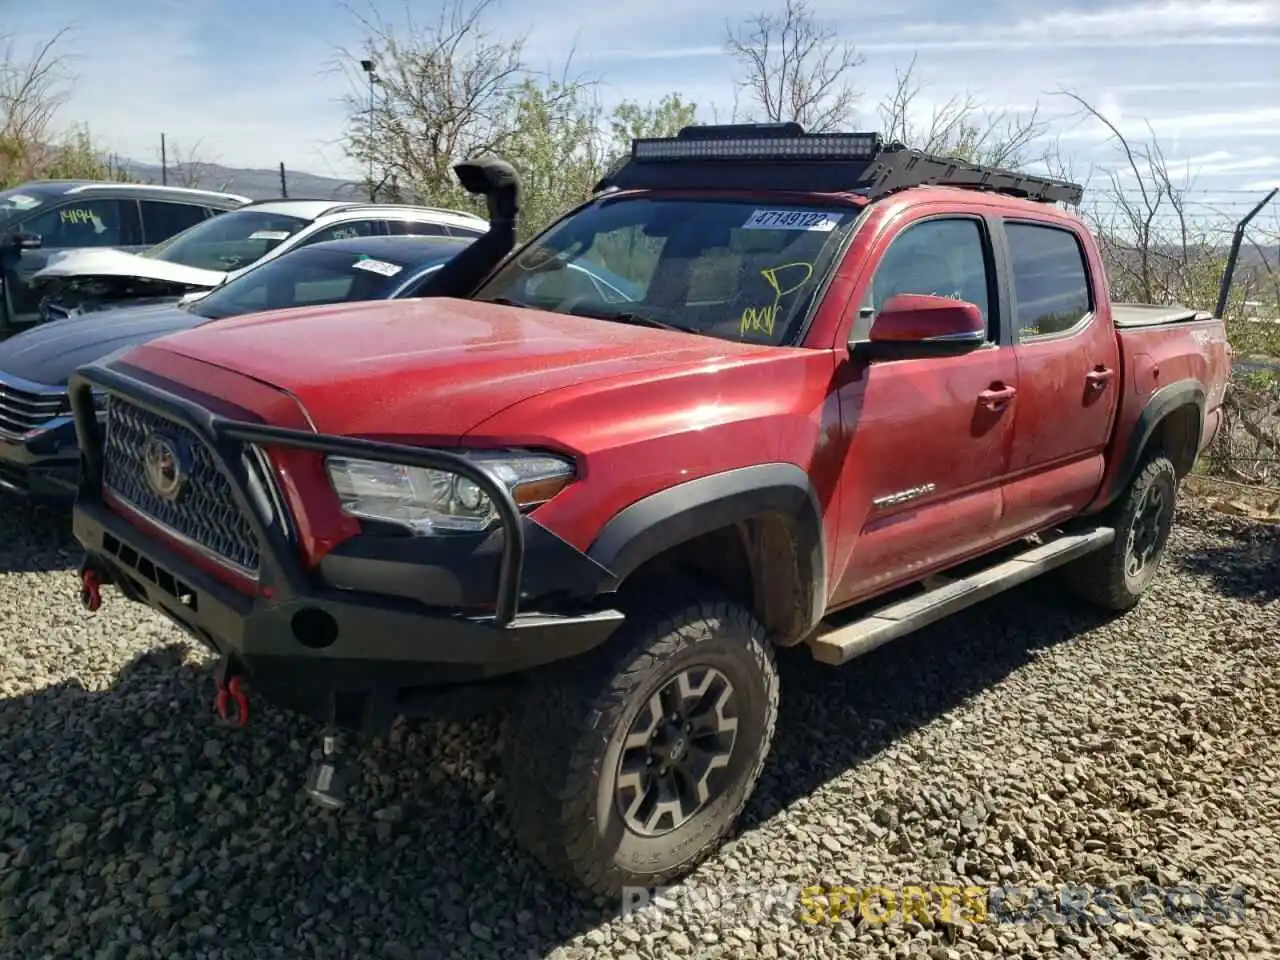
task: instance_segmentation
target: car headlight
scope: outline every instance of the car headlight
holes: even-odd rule
[[[370,460],[333,456],[326,458],[326,469],[343,511],[350,516],[403,526],[418,536],[440,532],[481,532],[490,528],[499,518],[491,499],[473,481],[454,472],[406,466]],[[517,506],[524,511],[548,500],[571,482],[575,472],[571,461],[547,454],[477,451],[465,455],[510,490]]]

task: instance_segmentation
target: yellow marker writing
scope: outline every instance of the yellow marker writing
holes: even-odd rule
[[[774,290],[775,296],[772,304],[767,306],[745,308],[740,319],[740,335],[745,336],[750,333],[760,333],[772,337],[783,297],[798,290],[813,276],[813,264],[802,262],[795,262],[761,270],[761,274]]]

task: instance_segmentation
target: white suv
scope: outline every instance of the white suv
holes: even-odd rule
[[[112,249],[74,251],[53,259],[31,279],[51,291],[42,304],[42,319],[48,321],[117,301],[180,297],[192,299],[248,269],[300,246],[336,239],[394,235],[451,236],[475,239],[488,231],[488,221],[473,214],[448,209],[409,205],[281,199],[257,202],[208,219],[138,254]],[[72,303],[89,291],[88,302]]]

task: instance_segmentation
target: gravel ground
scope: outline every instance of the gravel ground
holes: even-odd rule
[[[679,889],[629,917],[613,903],[587,903],[548,881],[509,840],[496,773],[499,724],[413,724],[361,753],[365,777],[353,808],[339,816],[316,809],[299,794],[315,727],[260,705],[246,730],[220,728],[211,711],[210,662],[157,617],[111,596],[97,616],[80,611],[72,571],[77,555],[65,522],[6,502],[0,514],[0,952],[11,957],[196,958],[694,957],[1257,956],[1279,946],[1280,780],[1279,535],[1230,520],[1182,511],[1167,567],[1152,594],[1135,612],[1110,622],[1069,606],[1050,583],[1034,583],[834,672],[791,650],[783,658],[782,713],[774,753],[740,834]],[[1107,889],[1121,901],[1147,882],[1167,891],[1177,883],[1242,889],[1236,916],[1148,909],[1149,925],[1122,916],[1089,924],[962,922],[962,911],[879,923],[850,914],[813,926],[821,900],[787,901],[787,890],[848,885],[1070,886]]]

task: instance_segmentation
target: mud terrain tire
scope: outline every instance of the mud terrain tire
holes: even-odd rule
[[[1143,463],[1123,495],[1099,519],[1103,524],[1114,526],[1116,537],[1107,547],[1084,556],[1063,568],[1067,585],[1077,596],[1098,607],[1113,612],[1123,612],[1135,607],[1157,575],[1171,531],[1179,481],[1171,461],[1163,455],[1154,455]]]
[[[660,886],[689,872],[724,840],[754,790],[771,744],[778,708],[778,681],[772,649],[759,622],[744,607],[710,593],[675,590],[647,596],[627,605],[628,618],[606,645],[586,656],[558,665],[534,678],[513,706],[505,742],[504,771],[506,800],[516,836],[551,872],[601,895],[617,896],[625,886]]]

